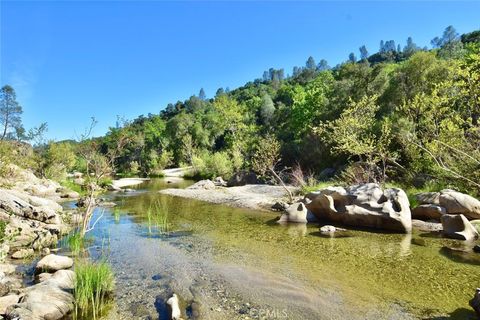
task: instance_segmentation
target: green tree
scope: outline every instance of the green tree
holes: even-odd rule
[[[315,70],[316,68],[316,64],[314,58],[311,56],[307,59],[306,64],[306,68],[309,70]]]
[[[363,60],[367,60],[367,59],[369,55],[368,51],[365,45],[363,45],[359,48],[360,54],[360,59]]]
[[[260,115],[261,117],[262,123],[266,125],[270,124],[273,118],[275,110],[275,106],[269,94],[264,94],[262,98],[262,103],[260,111]]]
[[[0,122],[2,130],[0,132],[0,140],[5,140],[9,131],[22,128],[21,115],[23,112],[22,108],[16,99],[16,94],[14,89],[8,85],[4,85],[0,90]]]

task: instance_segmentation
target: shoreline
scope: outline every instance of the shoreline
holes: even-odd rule
[[[122,179],[114,180],[112,181],[111,185],[115,188],[123,188],[127,187],[134,186],[141,184],[147,181],[150,181],[150,178],[120,178]]]
[[[160,190],[158,193],[203,201],[216,204],[223,204],[232,207],[249,209],[254,210],[268,211],[271,212],[271,206],[276,202],[289,198],[283,187],[279,186],[264,185],[252,184],[254,185],[249,185],[234,187],[216,187],[213,189],[172,189],[174,188]],[[290,191],[294,192],[298,189],[294,187],[289,187]]]

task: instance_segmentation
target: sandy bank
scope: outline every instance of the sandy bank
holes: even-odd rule
[[[125,187],[138,185],[146,181],[148,181],[151,179],[147,178],[123,178],[121,179],[112,181],[112,186],[116,188],[123,188]]]
[[[182,168],[176,168],[166,169],[162,170],[162,174],[166,177],[183,177],[185,174],[193,169],[193,167],[186,167]]]
[[[166,189],[159,191],[160,193],[214,203],[228,205],[234,207],[247,208],[255,210],[270,210],[270,208],[275,202],[287,199],[287,195],[283,187],[279,186],[263,185],[244,185],[246,186],[232,187],[228,188],[224,187],[217,187],[211,190],[199,189]],[[292,192],[296,190],[294,187],[289,187]]]

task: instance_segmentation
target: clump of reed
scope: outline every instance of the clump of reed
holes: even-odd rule
[[[105,261],[93,262],[86,260],[76,261],[74,270],[75,274],[74,296],[75,300],[75,310],[74,317],[77,319],[98,319],[107,308],[109,300],[114,288],[114,274],[109,264]]]

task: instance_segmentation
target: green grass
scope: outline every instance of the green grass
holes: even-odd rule
[[[156,230],[162,235],[166,235],[169,231],[168,212],[164,211],[158,201],[156,201],[151,203],[146,213],[148,226],[149,229],[149,233],[153,233],[154,230]]]
[[[73,180],[69,179],[59,182],[64,187],[76,192],[77,192],[81,195],[85,195],[86,194],[86,190],[83,189],[82,186],[79,185],[74,183]]]
[[[323,189],[329,186],[335,186],[342,185],[335,181],[324,181],[320,182],[316,182],[312,184],[308,184],[303,186],[301,189],[301,193],[305,195],[311,192],[317,191],[321,189]]]
[[[74,288],[75,308],[75,318],[96,319],[100,317],[107,307],[111,293],[113,292],[114,286],[114,275],[109,264],[103,261],[99,262],[80,261],[75,264],[75,284]]]
[[[121,214],[121,210],[119,208],[115,207],[113,209],[112,215],[113,214],[114,220],[117,224],[120,220]]]
[[[5,231],[7,223],[8,222],[2,221],[0,221],[0,242],[4,242],[3,241],[5,237]]]
[[[84,237],[82,237],[80,233],[77,231],[67,237],[66,240],[68,244],[70,250],[72,254],[76,256],[78,255],[84,250],[86,241]]]

